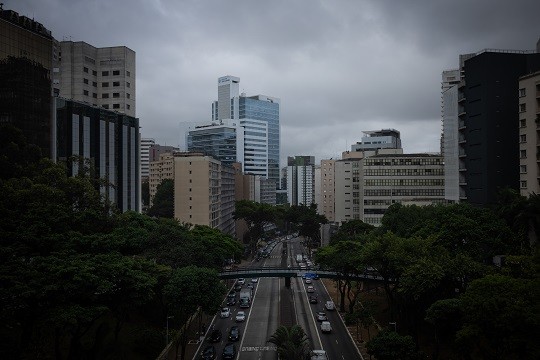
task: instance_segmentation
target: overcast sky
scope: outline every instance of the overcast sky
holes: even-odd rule
[[[500,49],[533,50],[540,35],[540,0],[276,0],[270,1],[244,0],[4,0],[4,9],[12,9],[41,23],[59,40],[83,41],[97,47],[125,45],[136,52],[137,110],[143,137],[153,138],[160,144],[179,145],[179,122],[211,120],[211,101],[217,100],[217,78],[224,75],[240,76],[240,90],[250,95],[262,94],[281,98],[281,149],[282,167],[287,156],[312,155],[318,159],[337,158],[354,143],[361,140],[363,131],[393,128],[400,131],[405,152],[439,152],[440,132],[440,84],[442,70],[457,68],[459,54],[477,52],[485,48]]]

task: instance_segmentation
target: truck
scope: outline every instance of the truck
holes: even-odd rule
[[[297,254],[296,257],[296,261],[297,263],[301,263],[303,260],[303,256],[301,254]]]
[[[240,292],[240,299],[239,304],[240,308],[249,308],[252,298],[252,290],[250,289],[245,289]]]

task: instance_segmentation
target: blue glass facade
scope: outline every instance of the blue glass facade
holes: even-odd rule
[[[280,179],[280,166],[279,162],[280,158],[280,136],[279,113],[279,102],[271,100],[260,100],[258,96],[246,97],[241,96],[239,99],[239,119],[249,119],[262,120],[267,122],[268,126],[268,178],[278,184]]]
[[[225,164],[230,165],[237,161],[236,129],[229,127],[219,127],[198,128],[189,132],[187,140],[188,151],[193,152],[200,152],[211,156]]]

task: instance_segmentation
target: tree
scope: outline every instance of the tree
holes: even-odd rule
[[[150,197],[149,186],[149,182],[148,180],[141,182],[141,198],[143,210],[143,213],[146,213],[150,205]]]
[[[368,354],[373,355],[379,360],[392,360],[396,359],[405,360],[411,360],[416,358],[415,344],[411,336],[403,336],[393,331],[388,330],[384,330],[380,332],[366,344]]]
[[[274,209],[271,205],[247,200],[241,200],[236,202],[234,216],[235,220],[243,219],[247,223],[249,231],[248,233],[249,237],[248,242],[252,251],[254,251],[257,243],[264,233],[264,227],[275,220],[275,213]]]
[[[302,327],[298,325],[294,325],[289,327],[281,325],[274,333],[268,341],[276,345],[279,358],[285,360],[307,360],[309,355],[309,341]]]
[[[178,358],[178,347],[180,347],[180,359],[185,359],[185,351],[187,343],[187,330],[198,309],[209,314],[213,314],[219,307],[226,291],[225,286],[220,282],[216,271],[211,270],[194,266],[189,266],[179,269],[173,270],[169,283],[165,286],[164,293],[167,303],[168,312],[166,316],[172,315],[180,328],[175,340],[177,356]]]
[[[165,179],[156,187],[156,193],[152,199],[152,206],[149,208],[148,213],[149,216],[157,217],[174,218],[174,180],[170,179]]]

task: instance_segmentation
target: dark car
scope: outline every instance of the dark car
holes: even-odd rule
[[[240,337],[240,333],[239,328],[238,326],[232,326],[229,332],[228,339],[231,341],[238,341]]]
[[[234,297],[230,297],[227,299],[227,303],[225,303],[229,306],[232,306],[236,304],[236,298]]]
[[[316,295],[310,295],[309,298],[309,302],[313,304],[317,304],[318,303],[318,299]]]
[[[222,333],[220,330],[216,329],[215,331],[214,329],[209,337],[209,342],[215,343],[216,342],[220,342],[222,338]]]
[[[222,359],[234,359],[236,356],[236,348],[235,344],[231,343],[227,343],[224,348],[222,354]]]
[[[236,292],[233,290],[229,292],[227,296],[229,298],[234,297],[236,296]]]
[[[242,290],[242,285],[238,284],[237,283],[234,287],[234,290],[237,291],[237,292]]]
[[[209,345],[205,347],[201,354],[201,359],[206,360],[212,360],[216,358],[216,351],[214,346],[213,345]]]

